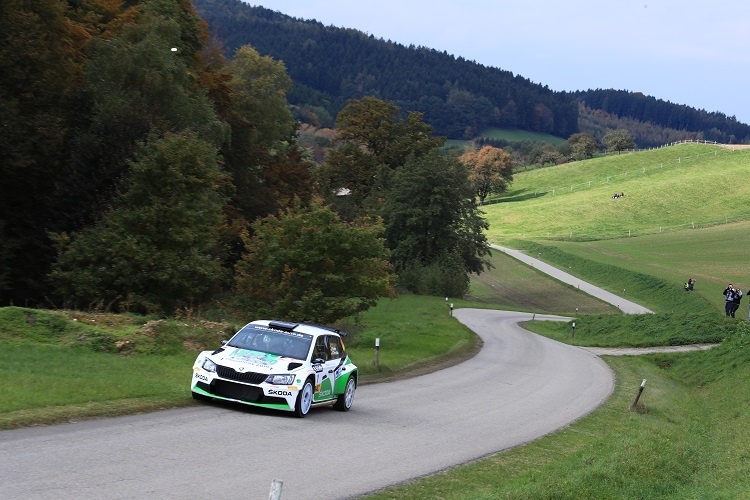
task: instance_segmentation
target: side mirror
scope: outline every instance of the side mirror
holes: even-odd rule
[[[314,358],[312,362],[314,364],[324,364],[325,362],[325,360],[321,358]]]
[[[227,344],[228,342],[228,340],[221,340],[221,345],[223,346]]]

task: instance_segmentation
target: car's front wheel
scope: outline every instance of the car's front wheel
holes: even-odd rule
[[[334,405],[334,409],[341,411],[349,411],[352,405],[356,387],[356,383],[353,376],[350,376],[346,384],[345,390],[343,394],[339,395],[335,404]]]
[[[311,380],[307,379],[304,384],[297,397],[295,408],[295,415],[300,418],[305,417],[310,410],[313,398],[313,385]]]

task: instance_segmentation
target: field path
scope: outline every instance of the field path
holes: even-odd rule
[[[622,311],[627,314],[642,314],[653,313],[653,311],[634,302],[628,300],[589,283],[568,273],[526,254],[521,251],[512,249],[498,245],[492,244],[489,246],[494,249],[499,250],[514,258],[523,262],[558,280],[576,287],[580,290],[613,305]]]

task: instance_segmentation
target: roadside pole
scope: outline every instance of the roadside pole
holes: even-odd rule
[[[380,338],[376,338],[375,341],[375,367],[378,371],[379,369],[379,356],[380,342]]]
[[[283,485],[283,481],[275,479],[272,481],[271,488],[269,494],[269,500],[280,500]]]
[[[643,379],[643,380],[634,399],[629,408],[631,410],[635,408],[644,389],[647,381],[647,379]]]

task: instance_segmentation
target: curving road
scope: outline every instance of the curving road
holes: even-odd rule
[[[323,407],[301,420],[288,415],[213,403],[149,414],[0,432],[0,496],[5,499],[85,499],[221,497],[256,499],[267,498],[273,479],[283,480],[282,499],[349,498],[460,464],[537,438],[565,426],[593,410],[609,396],[614,384],[612,372],[600,358],[585,350],[552,341],[522,329],[516,323],[532,318],[526,313],[462,309],[454,312],[456,318],[482,336],[484,347],[474,358],[439,372],[402,381],[359,387],[353,409],[347,414]],[[559,317],[536,315],[536,319],[565,320]],[[387,346],[381,347],[381,359],[387,360]]]
[[[217,403],[147,414],[54,426],[0,432],[0,497],[11,499],[183,498],[209,495],[253,499],[268,498],[272,480],[283,480],[282,499],[350,498],[476,459],[529,441],[559,429],[592,411],[608,397],[614,386],[613,374],[595,351],[562,344],[524,330],[516,324],[533,318],[530,313],[461,309],[453,314],[482,338],[485,346],[475,357],[451,368],[407,380],[359,387],[353,409],[347,415],[328,409],[314,410],[304,421],[285,414]],[[642,313],[650,310],[606,292],[519,252],[492,245],[501,250],[622,309],[625,313]],[[535,319],[565,321],[569,318],[536,314]],[[387,360],[387,346],[383,346],[380,357]]]

